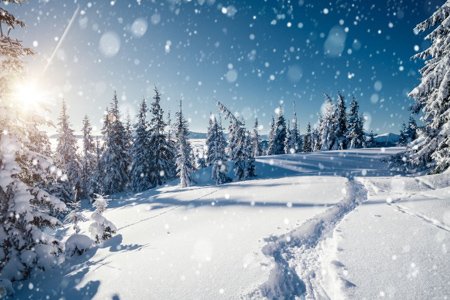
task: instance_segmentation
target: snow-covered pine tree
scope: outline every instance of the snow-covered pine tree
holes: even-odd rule
[[[351,149],[356,148],[360,148],[364,147],[365,143],[365,137],[363,127],[363,119],[364,121],[363,115],[359,116],[359,106],[357,101],[355,97],[354,97],[350,105],[350,111],[348,117],[348,123],[347,136],[348,148]]]
[[[261,141],[261,136],[260,138],[259,131],[258,119],[256,116],[255,120],[255,124],[253,129],[252,142],[252,149],[253,155],[254,157],[261,156],[264,154],[263,145]]]
[[[406,146],[408,143],[408,130],[407,126],[404,121],[402,124],[402,127],[400,131],[398,143],[396,143],[400,146]]]
[[[204,149],[197,149],[195,152],[195,166],[197,170],[200,170],[206,167],[205,153]]]
[[[103,147],[102,156],[100,160],[101,165],[102,191],[105,194],[112,194],[125,191],[129,183],[129,174],[128,170],[129,166],[129,153],[127,147],[127,140],[125,128],[121,122],[117,96],[115,91],[111,105],[111,109],[107,111],[102,131],[104,140]]]
[[[96,169],[96,163],[97,165],[96,156],[96,148],[92,134],[92,127],[89,119],[86,114],[83,120],[83,126],[82,130],[83,132],[83,150],[81,162],[82,167],[81,170],[81,183],[80,198],[88,198],[93,194],[92,185],[92,181],[93,175]]]
[[[287,132],[286,122],[284,117],[283,112],[281,105],[276,111],[276,116],[275,121],[273,127],[273,137],[269,141],[269,146],[268,155],[284,154],[285,153],[284,149]]]
[[[374,148],[379,147],[379,143],[375,140],[375,137],[373,131],[371,131],[368,136],[366,142],[366,147],[369,148]]]
[[[336,141],[336,131],[337,127],[336,120],[336,110],[332,100],[327,94],[325,94],[326,100],[322,108],[322,115],[320,119],[319,132],[320,139],[321,143],[321,150],[323,151],[332,150]]]
[[[150,135],[149,150],[152,154],[152,160],[150,165],[149,174],[150,183],[154,186],[161,185],[176,176],[176,165],[175,150],[172,143],[168,142],[165,132],[166,123],[164,122],[163,115],[163,111],[160,105],[161,96],[157,88],[155,87],[155,94],[151,108],[152,117],[149,125]]]
[[[73,227],[75,234],[79,234],[80,231],[79,222],[83,222],[88,220],[80,210],[81,206],[80,200],[79,202],[76,189],[74,192],[74,199],[70,202],[66,204],[71,208],[71,210],[66,216],[64,220],[64,222],[69,224],[73,224]]]
[[[128,153],[127,157],[128,159],[127,166],[128,164],[128,173],[131,172],[131,162],[132,164],[131,150],[133,142],[133,125],[131,119],[131,118],[128,107],[126,108],[125,119],[124,127],[125,129],[125,141],[126,149]]]
[[[310,123],[308,123],[306,133],[303,137],[302,148],[302,152],[308,153],[306,152],[312,152],[312,138],[311,127]]]
[[[227,176],[228,172],[228,166],[226,162],[227,160],[225,140],[222,125],[220,121],[219,123],[215,117],[216,116],[212,116],[210,136],[211,136],[210,140],[211,142],[209,147],[211,147],[210,156],[210,163],[212,166],[212,172],[211,179],[215,180],[217,185],[225,183],[232,180]]]
[[[287,124],[286,133],[286,137],[284,141],[284,153],[289,154],[291,153],[291,149],[292,149],[292,153],[294,153],[293,149],[290,147],[291,133],[290,125],[290,121],[288,119]]]
[[[150,165],[152,161],[152,154],[149,148],[150,136],[149,125],[148,127],[147,116],[148,110],[145,99],[143,99],[140,105],[140,109],[137,118],[136,122],[134,125],[135,132],[131,152],[132,162],[130,176],[130,184],[132,191],[139,192],[152,188],[153,186],[150,180],[149,171],[151,167]]]
[[[212,163],[214,144],[217,141],[214,139],[218,138],[215,135],[213,125],[215,120],[215,116],[211,113],[210,114],[207,131],[206,135],[205,148],[205,160],[206,166],[208,166],[212,165]]]
[[[34,53],[28,48],[23,47],[20,41],[12,39],[8,34],[4,34],[1,30],[5,29],[9,31],[17,27],[25,27],[24,23],[2,8],[0,22],[0,54],[2,58],[0,72],[0,170],[1,174],[0,187],[0,277],[5,280],[20,280],[28,277],[34,266],[45,270],[55,263],[57,257],[64,249],[59,241],[44,233],[45,229],[58,227],[61,223],[53,215],[66,210],[65,204],[39,187],[35,179],[47,176],[53,168],[51,160],[47,157],[35,151],[33,144],[38,141],[33,140],[37,135],[35,131],[40,125],[47,124],[44,118],[45,110],[41,103],[33,101],[22,103],[14,96],[13,81],[17,84],[27,83],[23,72],[22,57]],[[21,4],[21,0],[11,2]],[[32,109],[25,109],[31,105]]]
[[[229,139],[227,148],[228,156],[234,163],[233,167],[236,180],[243,180],[256,175],[255,174],[254,158],[251,150],[251,144],[250,133],[245,129],[243,121],[239,120],[232,112],[221,103],[216,101],[220,111],[225,114],[225,119],[230,119],[229,134]]]
[[[95,200],[92,205],[95,209],[91,216],[93,223],[89,227],[89,232],[91,233],[91,237],[96,243],[100,243],[112,237],[116,233],[117,229],[115,225],[104,217],[103,214],[106,209],[108,205],[108,199],[106,199],[101,195],[96,195]]]
[[[302,142],[299,129],[296,111],[295,101],[293,101],[293,106],[294,116],[292,120],[292,129],[290,129],[289,133],[289,137],[286,138],[286,142],[285,153],[298,153],[301,151],[302,147]]]
[[[312,145],[312,151],[317,152],[315,151],[320,151],[322,146],[321,145],[320,134],[319,130],[320,126],[320,122],[319,122],[319,126],[313,129],[311,137]],[[321,119],[321,116],[319,116],[319,120]]]
[[[417,124],[415,120],[412,116],[410,116],[408,126],[407,133],[409,141],[410,143],[418,138],[418,128]]]
[[[192,148],[189,140],[188,139],[188,134],[189,134],[187,121],[184,118],[182,110],[182,101],[180,100],[179,110],[176,114],[176,123],[175,125],[177,130],[176,133],[177,140],[176,147],[177,152],[176,157],[176,165],[177,173],[180,178],[180,183],[181,187],[186,187],[190,186],[196,182],[192,177],[192,173],[195,169],[191,156]]]
[[[269,136],[268,140],[268,144],[267,155],[273,155],[274,145],[273,145],[275,137],[276,130],[275,129],[275,120],[273,116],[272,114],[272,116],[270,126]]]
[[[336,136],[336,140],[333,147],[334,150],[342,150],[347,148],[347,141],[346,137],[347,133],[347,115],[346,111],[345,100],[341,93],[338,91],[338,99],[336,107],[335,118],[336,130],[335,134]]]
[[[57,146],[55,154],[55,162],[59,168],[63,171],[64,175],[61,179],[64,181],[63,185],[67,191],[70,191],[73,186],[81,187],[80,184],[81,167],[80,158],[77,152],[78,148],[76,138],[74,134],[74,130],[70,128],[69,117],[67,114],[67,109],[65,101],[63,99],[61,112],[58,124],[58,133]]]
[[[413,113],[418,113],[422,111],[423,115],[421,118],[425,125],[421,128],[421,138],[419,142],[415,143],[414,147],[408,150],[407,156],[410,164],[420,168],[432,168],[431,173],[439,173],[448,169],[450,165],[450,126],[448,126],[450,119],[450,40],[448,37],[450,33],[450,29],[449,25],[450,19],[450,1],[446,1],[431,17],[417,25],[414,29],[416,33],[429,30],[430,28],[435,27],[425,38],[431,42],[431,46],[422,52],[412,57],[426,60],[425,65],[420,71],[422,78],[420,84],[410,92],[409,96],[414,98],[415,102],[412,108]]]

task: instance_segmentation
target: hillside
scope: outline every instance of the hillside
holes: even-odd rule
[[[372,299],[385,296],[397,299],[429,299],[450,296],[447,249],[450,239],[450,202],[446,199],[450,189],[447,184],[450,175],[406,177],[391,173],[380,159],[397,152],[400,148],[321,152],[295,155],[265,156],[257,159],[258,177],[252,180],[215,186],[209,181],[209,168],[195,173],[199,184],[190,188],[179,188],[176,181],[167,186],[137,194],[114,195],[106,216],[116,224],[118,232],[115,237],[80,257],[69,259],[56,269],[34,273],[32,279],[15,285],[17,299],[65,298],[72,299],[237,299],[285,298],[292,299],[306,295],[310,299]],[[73,232],[67,227],[58,233],[65,238]],[[89,222],[82,223],[82,231],[86,232]]]

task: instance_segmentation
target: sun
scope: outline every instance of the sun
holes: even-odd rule
[[[22,105],[24,109],[29,109],[37,107],[44,102],[46,98],[46,94],[41,90],[35,81],[30,81],[32,82],[17,83],[12,86],[11,91],[11,97],[13,100],[18,102],[18,104]]]

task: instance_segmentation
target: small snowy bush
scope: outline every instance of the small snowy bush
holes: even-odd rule
[[[66,256],[70,257],[76,255],[80,255],[84,253],[92,247],[93,243],[92,239],[85,235],[77,234],[73,234],[66,242]]]
[[[95,201],[93,205],[96,209],[91,216],[91,218],[94,222],[90,225],[89,229],[92,238],[96,243],[100,243],[112,237],[112,236],[117,230],[116,226],[110,221],[105,218],[102,214],[106,210],[108,203],[108,199],[102,198],[104,197],[100,195],[96,195]]]

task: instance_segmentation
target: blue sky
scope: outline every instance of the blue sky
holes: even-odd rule
[[[51,119],[56,121],[62,97],[67,101],[72,124],[76,130],[80,130],[83,117],[86,113],[99,128],[102,116],[116,89],[123,110],[128,109],[133,117],[142,98],[152,101],[154,85],[163,93],[163,110],[174,115],[179,100],[183,98],[186,117],[190,120],[190,130],[206,132],[209,112],[217,113],[214,99],[218,99],[234,111],[240,112],[246,120],[248,127],[252,127],[255,115],[259,117],[263,134],[268,131],[270,119],[281,102],[289,119],[292,115],[292,101],[296,100],[296,108],[302,134],[308,122],[315,123],[326,92],[335,98],[338,90],[350,101],[353,94],[359,101],[362,111],[367,117],[367,128],[376,132],[397,132],[409,116],[408,106],[413,102],[406,95],[418,84],[423,61],[409,59],[412,55],[426,48],[425,34],[415,35],[412,29],[446,1],[409,1],[397,0],[377,1],[249,0],[231,1],[209,0],[154,0],[79,1],[33,0],[20,6],[9,4],[6,8],[28,24],[28,28],[15,30],[12,34],[38,53],[27,60],[30,74],[37,78],[50,99]],[[48,69],[42,73],[52,53],[56,52]],[[73,22],[61,42],[61,38],[72,18]]]

